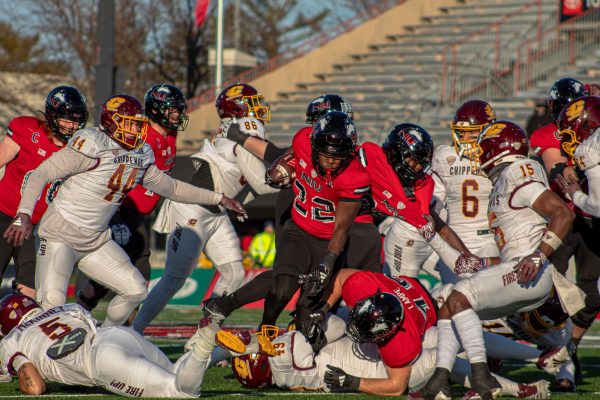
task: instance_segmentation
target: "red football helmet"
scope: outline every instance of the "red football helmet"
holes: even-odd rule
[[[21,294],[10,294],[0,300],[0,333],[4,336],[8,335],[12,330],[22,322],[41,312],[43,310],[36,301],[29,297]]]
[[[584,96],[571,101],[563,109],[558,118],[557,122],[560,133],[562,135],[561,144],[562,151],[573,161],[575,151],[581,142],[591,136],[600,126],[600,97],[592,96]]]
[[[265,123],[270,122],[270,109],[262,95],[252,86],[245,84],[238,83],[225,88],[217,98],[215,103],[220,119],[231,118],[253,117]]]
[[[233,357],[232,362],[233,373],[244,388],[260,388],[270,385],[272,380],[272,374],[269,363],[268,356],[261,354],[250,354],[237,357]]]
[[[489,175],[493,168],[502,163],[512,162],[519,159],[527,158],[529,146],[526,134],[521,127],[514,123],[509,121],[497,121],[489,126],[482,132],[478,141],[474,146],[474,150],[478,155],[479,163],[479,167],[484,174]]]
[[[481,100],[469,100],[462,104],[457,110],[451,124],[451,128],[454,146],[458,155],[471,159],[475,159],[476,155],[473,150],[479,135],[487,126],[496,121],[496,116],[492,107],[488,102]]]
[[[147,133],[148,120],[144,113],[141,103],[135,97],[127,95],[122,94],[111,96],[102,104],[100,125],[104,132],[126,149],[130,150],[143,146],[146,139]]]

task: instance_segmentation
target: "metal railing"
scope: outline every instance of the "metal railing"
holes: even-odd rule
[[[542,11],[543,0],[533,0],[507,15],[497,22],[456,42],[451,43],[445,47],[442,53],[442,72],[440,94],[440,104],[451,104],[475,95],[490,96],[493,92],[507,94],[512,92],[512,80],[507,78],[507,74],[513,67],[516,52],[520,44],[525,40],[540,40],[543,28],[558,23],[554,15],[543,16]]]
[[[391,3],[386,7],[382,6],[374,7],[369,13],[365,12],[359,13],[348,19],[335,25],[335,27],[308,39],[280,54],[255,67],[236,76],[223,83],[222,88],[238,82],[249,82],[284,65],[295,59],[323,46],[339,36],[348,32],[392,8],[405,2],[407,0],[398,0]],[[197,108],[201,105],[216,100],[216,86],[210,86],[199,95],[188,100],[188,108],[192,110]]]
[[[564,66],[573,65],[577,59],[585,55],[589,51],[600,47],[600,9],[592,8],[576,17],[572,18],[555,27],[545,30],[539,39],[525,41],[518,47],[514,67],[514,91],[522,91],[532,88],[540,82],[546,81],[549,74]]]

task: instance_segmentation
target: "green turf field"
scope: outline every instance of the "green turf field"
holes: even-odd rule
[[[296,393],[281,391],[276,389],[252,390],[243,389],[234,377],[230,368],[221,368],[215,367],[208,370],[204,379],[202,396],[207,396],[213,398],[223,398],[232,396],[281,398],[290,399],[334,399],[342,396],[354,399],[377,398],[376,396],[350,394],[346,395],[336,395],[316,393]],[[582,344],[579,353],[579,357],[584,369],[585,384],[578,386],[579,394],[564,394],[552,393],[552,399],[587,399],[600,399],[600,323],[596,323],[590,331],[591,337]],[[83,387],[70,387],[48,382],[46,394],[42,398],[62,399],[95,398],[112,399],[123,398],[98,389],[91,389]],[[500,373],[505,376],[516,381],[535,381],[541,379],[553,380],[550,376],[533,367],[517,362],[510,361],[505,363]],[[181,309],[167,308],[159,317],[156,322],[166,324],[188,324],[196,322],[200,314],[200,308]],[[255,326],[260,317],[261,310],[238,310],[227,321],[226,325],[237,326]],[[182,354],[184,340],[153,340],[167,354],[174,360]],[[21,395],[15,380],[10,383],[0,383],[0,399],[19,398],[33,398],[35,397]],[[105,311],[105,304],[101,304],[98,310],[94,314],[99,319],[103,318]],[[277,323],[281,326],[285,326],[290,318],[285,313]],[[459,398],[464,393],[463,389],[456,387],[455,395]]]

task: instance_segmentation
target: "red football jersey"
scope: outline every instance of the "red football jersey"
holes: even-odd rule
[[[412,364],[422,352],[422,342],[425,331],[436,324],[437,320],[436,310],[428,293],[415,279],[403,276],[393,278],[381,273],[375,273],[367,271],[360,271],[350,276],[344,283],[342,287],[342,296],[347,305],[352,307],[363,298],[376,294],[378,290],[396,295],[404,307],[404,319],[400,330],[396,332],[392,339],[382,345],[378,345],[381,358],[387,367],[398,368]]]
[[[339,201],[360,201],[369,192],[370,184],[370,179],[365,169],[360,163],[357,158],[353,159],[348,167],[332,180],[331,185],[317,173],[313,167],[311,156],[311,148],[310,137],[312,129],[298,131],[293,140],[292,147],[296,163],[296,178],[293,184],[293,189],[296,197],[293,202],[292,215],[294,222],[306,232],[319,238],[330,239],[333,233],[336,207]],[[364,215],[355,219],[356,222],[368,222],[372,220],[370,215]]]
[[[536,130],[531,134],[530,139],[530,146],[540,157],[543,153],[543,152],[549,148],[554,148],[560,150],[561,138],[559,134],[557,126],[553,123],[551,123]]]
[[[147,137],[146,142],[149,144],[153,151],[157,168],[168,173],[170,172],[173,167],[176,155],[176,147],[177,131],[171,131],[165,137],[149,125],[147,132]],[[135,209],[141,214],[148,214],[152,212],[160,199],[159,195],[147,189],[141,185],[138,185],[132,189],[122,203],[127,207]]]
[[[423,215],[429,215],[429,205],[432,199],[434,188],[434,181],[428,174],[424,183],[414,191],[414,198],[408,198],[398,177],[388,162],[385,154],[380,146],[371,142],[366,142],[359,147],[359,156],[371,179],[371,195],[374,201],[376,210],[387,215],[398,217],[419,228],[427,223]]]
[[[54,144],[44,122],[38,118],[27,116],[15,117],[9,124],[6,134],[21,147],[15,158],[6,165],[4,175],[0,182],[2,197],[0,204],[0,211],[9,216],[15,216],[21,199],[22,191],[28,175],[55,152],[63,148]],[[58,180],[47,185],[36,205],[32,217],[32,223],[37,224],[54,198],[62,181]]]

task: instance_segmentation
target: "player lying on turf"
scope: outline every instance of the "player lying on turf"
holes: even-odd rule
[[[40,395],[46,391],[44,380],[70,385],[97,386],[120,395],[134,397],[175,397],[180,398],[199,397],[203,379],[211,352],[217,344],[225,346],[238,354],[247,352],[246,345],[235,335],[221,330],[217,324],[208,324],[196,332],[191,348],[174,363],[158,348],[129,327],[114,327],[96,328],[97,321],[87,311],[77,304],[64,305],[44,310],[31,298],[18,294],[11,294],[0,300],[0,331],[3,337],[0,343],[1,368],[6,372],[18,376],[20,390],[25,394]],[[273,354],[272,349],[263,349]]]
[[[344,335],[346,325],[343,320],[333,314],[328,314],[326,323],[327,327],[317,346],[311,345],[300,331],[291,331],[277,337],[273,342],[276,354],[273,358],[258,354],[253,354],[234,357],[232,365],[234,374],[245,388],[254,388],[275,385],[282,389],[339,392],[357,390],[361,379],[388,379],[386,368],[374,343],[356,343],[349,337]],[[423,343],[425,350],[412,367],[408,386],[414,398],[419,398],[418,389],[424,385],[435,369],[435,350],[436,336],[434,327],[425,338]],[[529,384],[522,384],[497,376],[505,395],[521,398],[533,398],[544,399],[549,397],[548,381],[542,380]],[[462,358],[454,365],[452,377],[455,382],[470,387],[468,362]],[[494,347],[500,351],[507,345],[513,349],[513,354],[517,353],[515,347],[524,350],[536,350],[509,340],[498,335],[490,334],[485,336],[493,342]],[[228,357],[229,353],[219,347],[213,351],[209,365],[211,366]]]

